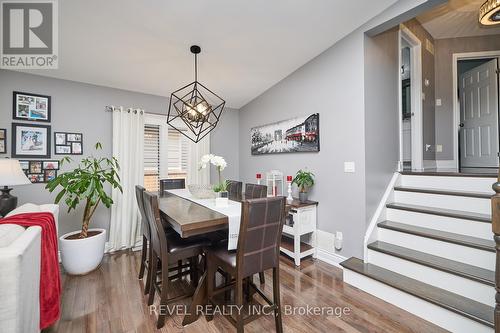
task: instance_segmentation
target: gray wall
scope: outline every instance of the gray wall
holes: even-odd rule
[[[397,91],[399,87],[398,82],[398,29],[395,28],[374,37],[365,37],[365,122],[366,206],[365,222],[368,224],[388,183],[397,167],[397,163],[399,159],[399,135],[398,112],[399,112]]]
[[[8,154],[0,157],[10,156],[11,150],[12,95],[13,91],[19,91],[37,93],[52,96],[52,119],[51,123],[52,131],[82,132],[84,140],[84,156],[93,152],[93,145],[98,141],[102,143],[104,155],[110,156],[112,148],[112,114],[103,110],[106,105],[122,105],[128,107],[141,107],[147,112],[162,114],[166,112],[168,105],[168,99],[164,97],[144,94],[98,86],[10,71],[0,70],[0,128],[8,128]],[[238,127],[238,110],[229,110],[222,118],[219,126],[212,136],[213,151],[228,158],[229,166],[227,174],[234,178],[238,177],[237,141],[235,139],[234,128]],[[40,204],[53,202],[55,196],[44,189],[45,184],[34,184],[16,187],[13,192],[19,198],[20,204],[28,202]],[[60,215],[59,230],[60,234],[79,229],[82,209],[68,214],[63,204]],[[110,219],[110,211],[101,206],[97,211],[92,226],[108,228]],[[230,140],[226,140],[225,129],[234,137]],[[52,146],[52,159],[60,159],[61,155],[53,155],[54,150]],[[77,162],[81,159],[77,156],[73,159]]]
[[[454,129],[453,122],[453,83],[452,57],[453,53],[488,51],[500,50],[500,35],[490,35],[492,36],[471,37],[442,39],[436,40],[435,48],[436,52],[436,98],[442,99],[442,106],[436,106],[436,144],[443,144],[443,151],[436,154],[436,160],[449,160],[453,159],[453,139],[454,135],[458,135],[457,129]]]

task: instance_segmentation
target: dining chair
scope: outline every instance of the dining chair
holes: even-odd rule
[[[248,199],[263,198],[267,197],[267,186],[265,185],[251,184],[245,184],[245,199]]]
[[[229,200],[241,201],[242,197],[242,187],[243,183],[240,181],[229,180],[227,181],[228,185],[228,189],[227,187],[228,192],[228,196]]]
[[[280,300],[279,259],[281,235],[285,217],[285,197],[272,197],[259,199],[245,200],[242,205],[242,219],[236,252],[227,250],[227,243],[219,243],[208,250],[207,257],[207,294],[209,303],[218,305],[214,296],[230,289],[235,289],[235,308],[243,309],[243,286],[254,289],[266,302],[274,312],[276,331],[282,333],[282,324]],[[273,274],[273,302],[258,288],[249,279],[253,274],[264,271],[272,268]],[[230,322],[237,328],[237,333],[244,332],[244,325],[256,318],[256,316],[251,315],[244,319],[240,311],[236,311],[235,316],[231,315],[227,316]],[[215,288],[215,273],[219,267],[231,274],[235,280],[220,287]],[[208,320],[213,319],[208,316]]]
[[[164,193],[166,190],[177,189],[182,189],[186,188],[185,179],[181,178],[181,179],[172,178],[169,178],[165,179],[160,179],[160,193]]]
[[[144,277],[144,272],[146,268],[148,270],[148,274],[146,278],[146,283],[144,293],[147,294],[149,293],[150,285],[150,269],[148,264],[151,259],[150,251],[148,249],[148,242],[150,245],[151,234],[149,225],[147,221],[144,209],[143,195],[145,188],[139,185],[135,185],[135,191],[136,199],[139,210],[141,216],[142,234],[143,232],[142,241],[142,246],[141,261],[138,278],[141,279]]]
[[[246,184],[245,187],[245,199],[248,199],[263,198],[267,197],[267,186],[263,185],[255,184]],[[259,279],[261,284],[265,284],[265,276],[263,272],[259,272]]]
[[[158,291],[160,298],[160,311],[158,317],[157,327],[158,329],[164,326],[166,314],[166,305],[188,297],[191,297],[193,293],[184,294],[172,298],[168,298],[168,292],[173,290],[170,285],[170,281],[180,279],[185,275],[190,275],[191,279],[191,284],[195,288],[198,282],[198,257],[203,254],[203,249],[211,244],[209,241],[198,237],[192,237],[183,239],[176,233],[166,233],[161,220],[158,203],[158,197],[154,194],[144,191],[143,196],[145,214],[151,230],[151,242],[150,283],[151,290],[149,292],[148,305],[152,305],[156,291]],[[177,271],[173,276],[169,273]],[[158,282],[158,274],[162,278]],[[182,264],[185,259],[188,264]]]

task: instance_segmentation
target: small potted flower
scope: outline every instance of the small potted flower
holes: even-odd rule
[[[222,179],[222,171],[227,167],[227,163],[223,157],[211,154],[207,154],[202,157],[199,165],[200,169],[205,168],[209,165],[209,163],[215,166],[217,170],[218,174],[218,178],[219,182],[212,187],[213,190],[216,194],[216,206],[227,206],[228,202],[228,193],[227,189],[229,183],[225,180]]]
[[[305,170],[299,170],[296,175],[292,182],[292,184],[296,184],[298,186],[299,190],[299,201],[303,203],[308,201],[308,191],[314,184],[314,175],[312,172]]]

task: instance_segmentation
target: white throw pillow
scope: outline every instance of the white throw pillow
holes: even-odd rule
[[[25,232],[25,228],[19,225],[13,224],[0,224],[0,248],[9,246],[12,242],[13,242]]]

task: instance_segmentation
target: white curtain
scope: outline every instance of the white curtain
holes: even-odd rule
[[[187,180],[187,185],[191,184],[206,185],[210,184],[210,168],[208,167],[204,169],[198,169],[198,164],[202,156],[210,153],[210,133],[197,143],[190,141],[189,148],[189,158]]]
[[[123,193],[117,189],[113,189],[112,196],[114,203],[111,210],[111,217],[109,241],[108,247],[110,252],[135,247],[140,231],[140,218],[135,195],[135,185],[143,185],[144,178],[143,173],[144,119],[144,111],[140,109],[125,109],[122,107],[113,107],[113,156],[116,157],[120,165],[119,177],[120,176]]]

